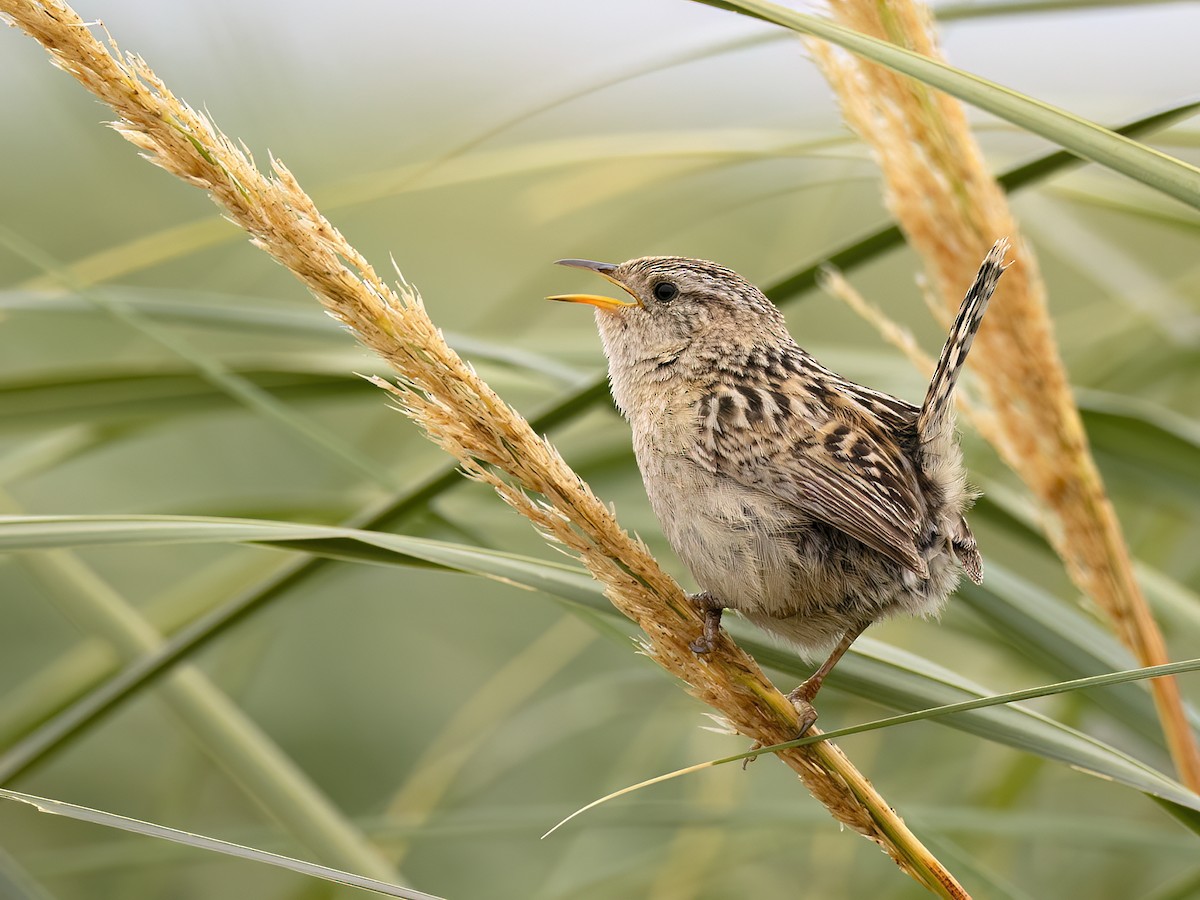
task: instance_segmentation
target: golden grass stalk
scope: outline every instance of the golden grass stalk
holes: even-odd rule
[[[970,359],[983,387],[993,427],[986,436],[1040,501],[1049,538],[1075,584],[1106,614],[1115,632],[1144,667],[1168,662],[1165,642],[1136,581],[1127,545],[1093,458],[1053,332],[1045,289],[1033,251],[1020,240],[1019,230],[1001,189],[987,167],[958,100],[915,81],[811,39],[805,42],[837,94],[846,121],[871,145],[885,177],[887,204],[925,264],[932,290],[950,318],[978,260],[997,236],[1009,235],[1018,248],[1017,261],[999,288]],[[941,58],[928,8],[916,0],[829,0],[832,13],[843,25],[936,59]],[[1200,791],[1200,757],[1174,677],[1151,682],[1160,720],[1181,782]]]
[[[117,112],[116,130],[141,149],[146,159],[208,192],[230,219],[251,234],[252,242],[294,273],[330,312],[397,371],[398,385],[375,379],[434,440],[457,458],[468,476],[490,484],[548,539],[571,548],[604,586],[611,601],[644,630],[644,652],[686,683],[693,695],[721,712],[738,731],[767,745],[794,738],[798,725],[796,712],[747,655],[725,638],[703,659],[690,651],[687,642],[701,629],[701,618],[676,583],[663,572],[642,543],[630,537],[566,463],[448,347],[425,312],[418,293],[403,281],[393,290],[321,214],[284,165],[272,158],[270,175],[257,170],[248,152],[217,131],[205,117],[178,100],[138,56],[117,54],[95,38],[73,10],[59,0],[0,0],[0,10],[47,49],[54,62]],[[960,885],[915,836],[836,746],[823,742],[778,753],[811,792],[841,822],[879,844],[905,872],[942,897],[966,897]]]

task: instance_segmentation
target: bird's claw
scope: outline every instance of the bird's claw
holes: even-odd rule
[[[742,762],[742,768],[744,772],[750,763],[756,762],[758,756],[756,754],[744,758]],[[760,749],[764,746],[761,741],[755,741],[751,747],[750,752]]]
[[[818,713],[807,694],[805,683],[788,694],[787,698],[799,714],[800,720],[800,726],[797,738],[804,737],[816,722],[818,717]]]
[[[711,652],[719,633],[723,607],[710,594],[705,592],[691,596],[691,600],[699,605],[704,615],[704,622],[702,634],[689,643],[689,649],[698,655],[703,655]]]

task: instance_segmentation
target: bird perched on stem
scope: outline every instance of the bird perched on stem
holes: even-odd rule
[[[1005,268],[1006,240],[990,250],[958,311],[921,408],[849,381],[823,366],[793,341],[781,313],[759,289],[728,268],[707,261],[676,257],[644,257],[617,265],[577,259],[558,260],[558,264],[593,271],[627,292],[632,300],[576,293],[548,298],[594,305],[616,404],[631,425],[636,456],[651,505],[669,541],[702,589],[694,598],[705,614],[704,630],[690,646],[697,654],[711,651],[725,607],[810,655],[829,654],[822,666],[788,696],[800,711],[803,734],[817,718],[812,703],[826,675],[867,626],[892,614],[935,615],[956,587],[962,571],[979,584],[983,565],[963,512],[972,504],[954,426],[953,389],[994,288]]]

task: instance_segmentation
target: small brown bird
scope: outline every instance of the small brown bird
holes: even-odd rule
[[[937,615],[964,572],[979,584],[983,565],[964,515],[975,495],[968,489],[955,429],[953,389],[1003,268],[1007,241],[999,241],[987,255],[959,310],[921,407],[858,385],[825,368],[793,341],[782,315],[759,289],[729,269],[707,261],[676,257],[643,257],[616,265],[572,258],[556,264],[591,270],[629,293],[631,301],[577,293],[548,299],[592,304],[608,362],[613,399],[631,425],[636,456],[651,505],[669,541],[702,589],[694,598],[705,610],[704,631],[691,646],[697,654],[710,651],[726,607],[810,655],[830,652],[824,664],[788,696],[801,712],[803,734],[817,718],[811,703],[824,678],[867,625],[897,613]]]

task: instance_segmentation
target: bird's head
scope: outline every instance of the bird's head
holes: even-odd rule
[[[708,261],[679,257],[659,256],[634,259],[617,265],[578,259],[559,260],[556,264],[595,272],[627,293],[630,300],[587,294],[555,295],[547,299],[593,305],[597,310],[596,318],[610,364],[674,359],[691,348],[748,345],[766,339],[788,339],[783,317],[759,289],[730,269]]]

